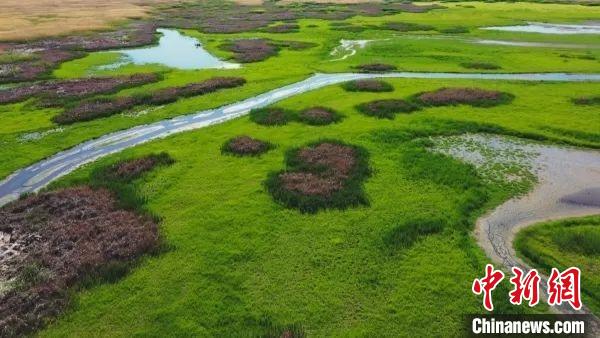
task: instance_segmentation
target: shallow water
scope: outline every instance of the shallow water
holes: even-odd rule
[[[118,62],[100,67],[103,69],[114,69],[130,63],[141,65],[142,64],[159,64],[174,68],[183,69],[225,69],[240,68],[239,64],[222,61],[205,50],[197,39],[183,35],[176,30],[166,29],[159,29],[156,31],[162,34],[157,45],[148,47],[131,49],[117,50],[124,56]]]
[[[521,47],[534,47],[557,48],[593,48],[594,46],[585,45],[581,44],[571,44],[557,43],[535,42],[518,41],[496,40],[487,40],[477,40],[473,43],[488,45],[512,46]]]
[[[343,60],[351,56],[355,55],[358,49],[365,48],[367,44],[374,40],[346,40],[342,39],[339,46],[332,50],[330,54],[331,56],[335,56],[339,57],[330,61],[336,61]]]
[[[485,168],[489,159],[496,162],[494,167],[515,162],[537,177],[538,182],[532,190],[525,195],[512,198],[477,220],[475,232],[478,243],[492,260],[508,268],[515,267],[529,268],[517,255],[513,247],[515,234],[525,227],[544,221],[600,214],[600,151],[535,143],[509,137],[477,134],[466,134],[442,139],[445,143],[443,147],[434,147],[435,150],[460,159],[475,166],[480,170]],[[568,307],[553,308],[558,312],[571,312]]]
[[[529,22],[526,25],[500,26],[485,27],[480,29],[489,30],[507,31],[518,32],[536,33],[549,34],[600,34],[600,25],[592,24],[583,24],[579,25],[569,24],[551,24],[543,23]]]

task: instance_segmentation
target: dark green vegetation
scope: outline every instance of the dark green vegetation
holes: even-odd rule
[[[386,99],[382,100],[377,100],[369,102],[362,103],[355,108],[365,115],[379,118],[394,119],[396,114],[403,113],[410,113],[415,111],[420,108],[416,105],[407,101],[399,99]]]
[[[594,313],[600,313],[600,276],[597,271],[600,267],[600,217],[589,217],[585,218],[539,224],[521,231],[516,236],[515,247],[520,255],[527,261],[548,275],[553,267],[562,271],[570,267],[578,267],[581,271],[581,284],[583,295],[583,303],[591,308]]]
[[[348,91],[355,92],[361,91],[364,92],[390,92],[394,90],[393,86],[386,82],[381,80],[371,79],[366,79],[364,80],[360,80],[350,81],[342,84],[342,88]]]
[[[257,156],[266,152],[269,150],[274,148],[273,144],[246,136],[237,136],[230,139],[224,143],[221,149],[223,153],[236,155],[243,156]]]
[[[572,100],[575,104],[580,105],[600,105],[600,96],[590,96],[586,97],[583,97],[575,98]]]
[[[370,174],[367,152],[363,149],[333,140],[323,140],[287,152],[285,161],[286,170],[279,172],[271,173],[265,184],[275,200],[290,208],[296,208],[303,212],[314,213],[321,209],[333,208],[339,209],[368,204],[368,201],[363,190],[363,182]]]

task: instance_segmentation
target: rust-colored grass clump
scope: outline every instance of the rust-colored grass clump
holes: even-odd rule
[[[103,178],[110,180],[121,180],[128,181],[139,177],[143,174],[150,171],[157,166],[165,165],[164,166],[173,164],[176,161],[167,153],[163,152],[158,154],[150,154],[145,156],[122,161],[116,163],[104,170],[103,174]]]
[[[348,145],[338,141],[325,140],[297,149],[293,149],[286,154],[286,164],[287,170],[271,174],[265,184],[275,200],[291,208],[296,208],[303,212],[313,213],[325,208],[345,209],[350,207],[368,203],[362,188],[363,181],[370,175],[366,151],[359,147]]]
[[[235,137],[227,141],[222,147],[222,153],[228,154],[232,154],[242,156],[257,156],[266,152],[274,147],[271,143],[263,141],[244,135]]]
[[[363,72],[384,72],[393,71],[397,69],[397,67],[393,65],[386,64],[380,63],[374,63],[370,64],[363,64],[356,67],[359,70]]]
[[[407,114],[415,111],[419,109],[419,107],[412,103],[404,100],[398,99],[384,99],[380,100],[376,100],[360,104],[355,108],[360,112],[368,116],[371,116],[379,118],[394,119],[397,114],[402,113]]]
[[[0,256],[0,280],[15,287],[0,296],[0,336],[24,335],[44,325],[47,319],[60,313],[68,303],[68,289],[85,280],[95,279],[116,278],[126,271],[134,259],[145,253],[155,250],[160,242],[156,223],[150,218],[131,211],[120,209],[113,194],[105,189],[94,189],[82,186],[26,197],[0,209],[0,232],[9,235],[8,245],[13,249],[13,254]]]
[[[233,53],[233,59],[242,63],[248,63],[262,61],[278,53],[278,47],[266,39],[238,39],[240,40],[235,40],[221,46],[222,49],[229,51]]]
[[[139,105],[158,105],[171,103],[176,101],[181,98],[202,95],[222,89],[231,88],[242,86],[246,82],[244,78],[236,77],[216,77],[197,83],[193,83],[180,87],[163,88],[151,93],[135,96],[124,96],[112,98],[95,98],[78,102],[73,106],[68,108],[60,114],[54,117],[53,121],[59,124],[71,124],[77,122],[93,120],[98,118],[107,117],[130,109]]]
[[[431,106],[440,106],[449,105],[466,104],[474,106],[487,107],[493,106],[509,102],[514,98],[511,94],[496,91],[477,88],[467,88],[457,87],[455,88],[442,88],[434,91],[417,94],[416,99],[420,104]]]
[[[293,112],[277,107],[268,107],[266,108],[262,108],[254,109],[250,111],[250,120],[258,124],[268,126],[279,126],[287,124],[290,121],[294,119]]]
[[[393,86],[385,81],[374,79],[364,79],[362,80],[356,80],[347,82],[342,84],[342,89],[343,87],[346,91],[357,92],[390,92],[394,90]]]
[[[317,106],[302,111],[298,114],[298,118],[300,122],[310,125],[316,125],[314,126],[323,125],[327,125],[333,123],[339,122],[343,117],[335,111],[329,108]]]

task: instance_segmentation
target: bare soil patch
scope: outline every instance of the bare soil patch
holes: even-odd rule
[[[321,141],[302,148],[293,149],[286,154],[286,171],[271,174],[265,184],[275,200],[290,208],[296,208],[303,212],[313,213],[325,208],[345,209],[349,207],[368,204],[368,202],[362,188],[363,181],[371,174],[368,165],[368,155],[363,149],[336,141]]]
[[[0,335],[5,336],[25,335],[43,326],[48,318],[55,316],[67,307],[69,297],[67,290],[88,278],[113,278],[125,272],[134,259],[157,248],[159,241],[157,225],[152,219],[118,207],[115,197],[106,189],[95,189],[83,186],[35,195],[19,200],[0,209],[0,232],[10,234],[10,242],[18,245],[18,254],[9,256],[0,255],[0,264],[3,268],[2,278],[16,285],[0,298]]]
[[[419,109],[419,107],[412,103],[404,100],[398,99],[385,99],[381,100],[376,100],[358,105],[356,108],[358,111],[366,115],[380,118],[395,119],[396,114],[403,113],[410,113],[415,111]]]
[[[393,86],[385,81],[374,79],[365,79],[363,80],[356,80],[347,82],[342,84],[342,89],[343,87],[346,91],[357,92],[390,92],[394,90]]]
[[[465,104],[474,106],[487,107],[493,106],[509,102],[514,97],[510,94],[497,91],[476,88],[442,88],[435,91],[427,92],[421,94],[417,94],[416,98],[418,102],[425,105],[434,106]]]
[[[244,135],[235,137],[227,141],[222,147],[222,153],[232,154],[242,156],[256,156],[264,153],[273,148],[274,146],[268,142],[263,141]]]

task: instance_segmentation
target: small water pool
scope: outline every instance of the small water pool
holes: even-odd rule
[[[535,33],[552,34],[600,34],[600,24],[581,24],[577,25],[573,24],[554,24],[531,22],[529,22],[526,25],[500,26],[485,27],[480,29],[489,30],[521,32]]]
[[[176,30],[168,29],[159,29],[156,31],[162,34],[157,45],[148,47],[131,49],[118,50],[123,56],[118,62],[100,67],[102,69],[114,69],[130,63],[141,65],[146,64],[161,64],[173,68],[190,70],[197,69],[232,69],[239,68],[240,64],[223,61],[212,55],[202,47],[201,43],[197,39],[183,35]]]

